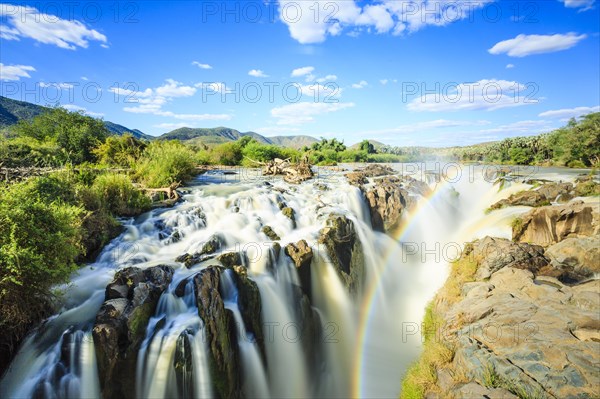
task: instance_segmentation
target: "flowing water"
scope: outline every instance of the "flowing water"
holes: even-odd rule
[[[253,337],[244,324],[237,302],[238,290],[229,270],[222,274],[220,287],[226,307],[231,311],[236,322],[244,394],[249,397],[397,397],[404,372],[420,351],[420,325],[426,304],[446,280],[449,262],[458,256],[464,242],[486,235],[510,237],[510,219],[529,208],[522,207],[508,208],[485,214],[484,210],[498,200],[530,186],[520,183],[494,185],[481,167],[462,168],[461,175],[426,173],[431,165],[394,165],[400,170],[428,183],[433,193],[425,198],[416,194],[418,206],[404,215],[403,228],[393,237],[372,230],[367,204],[358,188],[349,185],[341,172],[322,170],[316,179],[293,187],[278,179],[268,179],[257,176],[255,171],[241,170],[235,175],[211,173],[199,177],[189,188],[184,202],[171,209],[155,210],[125,223],[126,231],[107,246],[95,262],[81,269],[68,285],[60,288],[65,291],[64,307],[26,339],[8,371],[0,382],[0,397],[88,398],[101,396],[91,329],[104,297],[104,289],[118,269],[132,265],[143,268],[164,264],[173,266],[176,270],[172,283],[162,295],[139,352],[134,383],[137,397],[211,397],[213,393],[203,323],[198,314],[192,282],[186,284],[184,297],[175,296],[174,289],[184,280],[211,262],[200,263],[189,269],[173,260],[182,253],[195,253],[216,234],[224,241],[222,251],[242,251],[248,274],[257,284],[261,297],[265,352],[264,359]],[[306,239],[315,252],[312,265],[312,305],[319,316],[323,334],[322,340],[316,348],[318,364],[309,364],[294,326],[300,325],[293,288],[300,284],[293,263],[284,255],[275,263],[270,240],[260,231],[267,224],[281,237],[281,246]],[[353,222],[363,248],[366,272],[363,292],[355,297],[349,295],[317,239],[328,215],[333,212],[346,215]],[[283,201],[295,211],[295,224],[280,212],[278,203]],[[181,358],[191,360],[177,373],[173,364]]]

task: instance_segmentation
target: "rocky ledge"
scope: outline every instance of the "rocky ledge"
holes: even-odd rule
[[[416,195],[424,196],[430,194],[430,187],[425,183],[408,176],[399,175],[398,172],[387,166],[377,165],[370,165],[364,168],[356,170],[345,175],[351,185],[357,186],[363,194],[369,207],[372,227],[375,230],[392,234],[400,228],[403,213],[416,205]]]
[[[537,208],[522,216],[514,231],[514,240],[487,237],[467,245],[460,259],[453,264],[450,276],[429,307],[423,325],[424,346],[423,355],[408,372],[404,381],[402,397],[455,398],[471,397],[484,398],[598,398],[600,382],[600,281],[589,278],[598,272],[600,253],[597,222],[598,208],[580,203],[566,205]]]
[[[112,282],[106,287],[105,300],[97,314],[95,324],[92,331],[97,359],[100,385],[103,397],[111,398],[118,397],[135,397],[134,386],[136,365],[139,348],[145,336],[147,324],[150,318],[154,313],[160,297],[170,283],[174,272],[170,266],[156,266],[145,270],[135,267],[126,268],[117,272]]]

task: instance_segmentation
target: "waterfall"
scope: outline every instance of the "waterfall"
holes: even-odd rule
[[[191,280],[185,286],[184,297],[175,296],[174,289],[178,284],[171,284],[168,291],[161,295],[157,308],[155,316],[150,319],[146,333],[146,337],[142,345],[138,356],[136,376],[136,391],[138,396],[146,398],[164,398],[181,397],[185,398],[200,397],[209,397],[211,393],[203,330],[203,324],[197,312],[196,303]]]
[[[235,322],[236,348],[239,352],[242,394],[255,398],[328,397],[398,397],[402,375],[420,350],[420,325],[426,304],[445,281],[452,255],[459,252],[464,242],[487,235],[510,237],[510,219],[529,208],[519,207],[501,209],[488,214],[484,212],[492,203],[530,186],[512,181],[500,187],[485,179],[481,168],[474,168],[475,177],[442,182],[427,166],[409,167],[418,180],[427,182],[432,193],[425,197],[410,191],[418,206],[403,216],[401,229],[394,237],[372,230],[368,205],[359,189],[348,184],[342,172],[321,171],[317,179],[294,187],[282,181],[241,174],[234,176],[206,175],[191,184],[181,203],[170,209],[157,209],[125,222],[125,232],[106,246],[95,262],[80,269],[64,288],[63,308],[27,337],[6,374],[0,379],[0,395],[5,398],[93,398],[101,395],[92,330],[107,285],[118,270],[132,266],[143,268],[166,264],[175,268],[174,278],[158,300],[158,304],[146,328],[131,383],[138,397],[211,397],[215,394],[210,369],[211,355],[203,320],[199,316],[193,277],[210,265],[218,265],[217,256],[231,252],[238,254],[248,276],[255,283],[260,294],[264,347],[257,343],[242,308],[234,270],[221,271],[219,291],[225,307]],[[353,224],[365,267],[361,293],[349,294],[323,246],[317,240],[329,214],[345,215]],[[313,250],[309,303],[300,304],[303,297],[300,279],[293,261],[284,253],[286,245],[305,239]],[[175,260],[183,254],[200,253],[209,243],[213,248],[188,267]],[[307,313],[319,334],[314,342],[301,335]],[[279,250],[262,229],[267,225],[279,238]],[[293,210],[292,216],[281,213],[284,206]],[[395,165],[406,172],[407,165]]]
[[[244,375],[243,385],[245,394],[250,398],[270,398],[269,389],[267,383],[267,379],[257,344],[253,335],[247,331],[238,306],[238,292],[230,269],[223,272],[220,283],[223,291],[225,307],[233,313],[239,339],[238,340],[240,351]]]

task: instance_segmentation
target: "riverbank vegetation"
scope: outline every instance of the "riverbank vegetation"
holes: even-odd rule
[[[526,165],[565,166],[577,168],[594,167],[600,167],[600,113],[593,113],[585,116],[579,121],[572,119],[565,126],[554,131],[536,136],[508,138],[498,142],[482,144],[454,149],[450,154],[462,161],[475,161],[492,163]]]

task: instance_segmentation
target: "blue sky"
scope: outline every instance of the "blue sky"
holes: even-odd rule
[[[243,131],[256,131],[267,136],[305,134],[317,137],[336,137],[352,144],[366,137],[394,145],[460,145],[543,132],[563,125],[567,119],[600,109],[600,5],[597,0],[495,1],[491,0],[353,1],[260,1],[102,2],[10,2],[0,5],[0,95],[44,105],[58,103],[156,136],[181,126],[202,127],[228,126]]]

